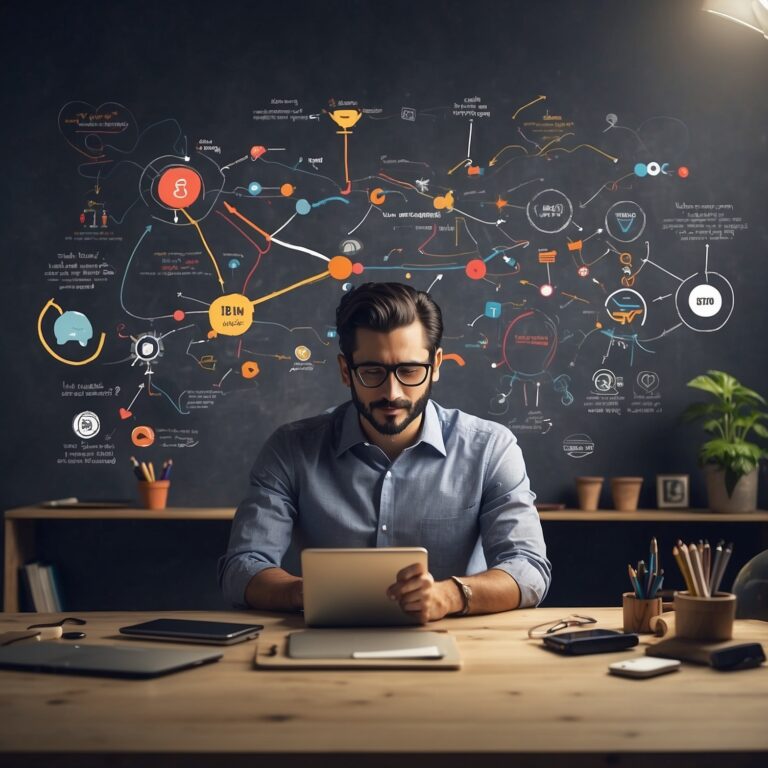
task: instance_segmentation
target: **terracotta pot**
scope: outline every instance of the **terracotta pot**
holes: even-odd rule
[[[725,486],[725,471],[713,465],[709,465],[704,468],[709,509],[714,512],[725,513],[734,513],[754,511],[757,507],[758,481],[758,469],[756,468],[750,473],[739,478],[731,496],[728,496]]]
[[[621,511],[637,511],[640,492],[643,481],[642,477],[619,476],[611,479],[611,490],[615,509]]]
[[[586,476],[576,477],[576,485],[579,507],[583,511],[594,511],[598,509],[600,496],[604,481],[604,477]]]

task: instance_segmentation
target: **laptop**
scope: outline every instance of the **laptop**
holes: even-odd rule
[[[224,655],[218,652],[119,646],[110,645],[70,644],[65,641],[28,641],[0,647],[0,669],[104,676],[126,678],[152,678],[189,668],[218,661]]]
[[[310,627],[399,626],[420,624],[418,619],[403,612],[397,603],[386,597],[386,589],[396,581],[397,572],[410,565],[420,562],[427,569],[428,551],[421,547],[394,547],[390,548],[304,549],[301,554],[305,624]]]

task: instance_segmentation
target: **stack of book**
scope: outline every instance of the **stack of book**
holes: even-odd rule
[[[63,611],[57,576],[54,567],[36,562],[25,564],[20,570],[22,583],[27,597],[28,607],[37,612],[55,613]]]

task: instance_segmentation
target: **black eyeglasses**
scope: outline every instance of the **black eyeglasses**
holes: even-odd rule
[[[532,627],[528,631],[528,638],[540,638],[559,631],[568,627],[579,626],[596,623],[597,619],[573,614],[561,619],[554,623],[549,622]]]
[[[392,371],[397,379],[403,386],[411,387],[418,386],[424,383],[432,367],[432,363],[404,363],[393,365],[387,365],[379,363],[363,363],[356,366],[347,360],[348,367],[355,374],[362,385],[368,388],[375,388],[381,386],[387,379]]]

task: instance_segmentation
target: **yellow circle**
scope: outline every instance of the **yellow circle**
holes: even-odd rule
[[[309,360],[311,356],[311,350],[307,347],[302,345],[296,347],[294,351],[296,358],[300,361],[305,362]]]
[[[230,336],[238,336],[243,334],[251,327],[253,320],[253,302],[242,294],[230,294],[219,297],[212,302],[209,308],[209,320],[212,330],[218,334]]]

